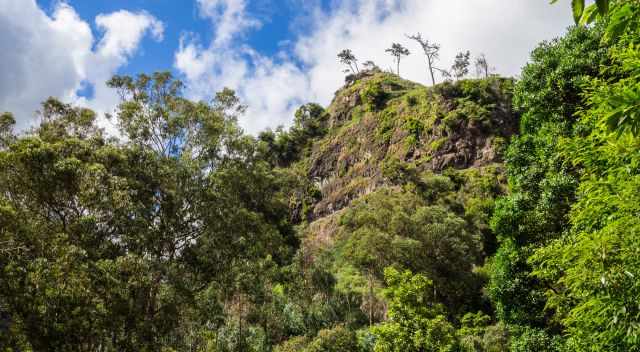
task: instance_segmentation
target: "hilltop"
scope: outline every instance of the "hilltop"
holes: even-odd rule
[[[308,176],[317,183],[323,198],[314,206],[312,218],[322,217],[342,208],[352,200],[394,180],[393,168],[410,167],[418,174],[429,172],[441,172],[449,168],[457,169],[480,168],[501,162],[501,152],[509,138],[517,129],[517,117],[511,106],[513,80],[496,77],[446,82],[430,88],[402,79],[396,75],[377,71],[366,71],[352,78],[336,94],[327,111],[328,133],[314,142],[307,157],[302,161],[308,168]]]
[[[295,267],[311,281],[319,270],[335,280],[335,295],[345,296],[361,307],[359,314],[342,312],[338,321],[358,325],[361,318],[372,323],[383,320],[387,313],[382,294],[384,268],[392,265],[427,274],[434,283],[434,292],[446,308],[446,315],[453,321],[460,321],[464,312],[483,310],[490,311],[488,299],[480,289],[487,280],[481,269],[487,257],[496,252],[496,239],[489,227],[495,199],[507,192],[503,153],[505,147],[518,128],[519,117],[511,105],[514,80],[495,76],[482,79],[466,79],[427,87],[378,70],[371,70],[347,77],[345,85],[337,91],[331,104],[325,109],[315,104],[304,105],[297,113],[295,125],[288,132],[265,133],[261,137],[274,164],[298,180],[297,187],[291,198],[292,219],[298,224],[298,235],[302,244]],[[327,298],[311,292],[307,304],[312,307]]]

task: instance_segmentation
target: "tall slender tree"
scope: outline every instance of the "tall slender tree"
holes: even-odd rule
[[[12,114],[7,112],[0,114],[0,150],[4,145],[8,145],[10,141],[13,137],[13,128],[16,123],[16,121]]]
[[[385,50],[385,52],[387,52],[391,54],[395,59],[397,70],[396,72],[399,77],[400,74],[400,63],[401,59],[403,56],[407,56],[410,54],[409,50],[400,44],[398,43],[392,43],[391,47]]]
[[[423,38],[420,32],[414,35],[406,35],[408,39],[416,41],[422,48],[427,60],[427,64],[431,79],[432,82],[435,86],[435,78],[434,71],[439,71],[444,74],[444,73],[448,73],[447,71],[436,67],[435,62],[439,59],[439,55],[440,45],[436,43],[430,43],[429,40]]]
[[[485,54],[479,54],[481,55],[477,57],[475,61],[476,72],[478,76],[484,76],[486,79],[489,75],[489,66]]]

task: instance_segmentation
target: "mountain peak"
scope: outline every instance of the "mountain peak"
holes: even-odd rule
[[[328,109],[328,133],[313,144],[307,160],[309,177],[317,182],[323,197],[315,206],[313,217],[321,217],[346,206],[354,199],[388,183],[389,175],[385,175],[384,166],[408,164],[419,172],[439,172],[448,168],[462,169],[472,167],[480,167],[501,161],[501,151],[507,139],[517,131],[518,117],[511,107],[513,80],[494,76],[483,79],[468,79],[452,82],[448,81],[429,87],[403,79],[396,75],[376,70],[369,70],[347,77],[345,86],[338,90]]]

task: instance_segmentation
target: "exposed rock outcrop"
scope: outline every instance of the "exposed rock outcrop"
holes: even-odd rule
[[[312,218],[316,219],[328,215],[345,207],[354,199],[371,192],[389,182],[383,172],[384,166],[392,160],[411,164],[420,172],[432,171],[439,172],[448,168],[462,169],[472,167],[481,167],[502,161],[502,149],[506,142],[517,130],[518,116],[511,107],[512,80],[498,77],[442,83],[433,87],[427,87],[404,80],[395,75],[375,70],[363,72],[348,79],[346,85],[336,92],[335,98],[327,110],[329,114],[329,132],[321,139],[314,143],[308,162],[308,178],[315,180],[323,197],[314,205]]]

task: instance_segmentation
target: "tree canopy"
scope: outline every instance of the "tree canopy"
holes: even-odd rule
[[[0,114],[0,352],[78,351],[327,352],[445,351],[458,352],[538,351],[640,351],[640,219],[640,2],[632,0],[571,2],[576,23],[562,37],[538,44],[517,80],[493,75],[484,55],[475,58],[479,78],[468,78],[471,52],[460,51],[451,70],[456,79],[436,84],[434,74],[441,47],[418,34],[410,36],[425,52],[432,88],[399,78],[400,60],[410,52],[398,42],[388,49],[397,66],[397,72],[382,72],[369,60],[361,73],[352,50],[344,49],[337,57],[352,73],[329,107],[309,102],[297,108],[290,125],[248,136],[237,123],[247,108],[232,89],[222,89],[208,102],[187,99],[184,84],[167,72],[114,77],[107,82],[120,98],[117,108],[108,116],[51,97],[43,102],[33,128],[16,132],[16,118],[9,112]],[[105,117],[118,128],[116,134],[102,129]]]

